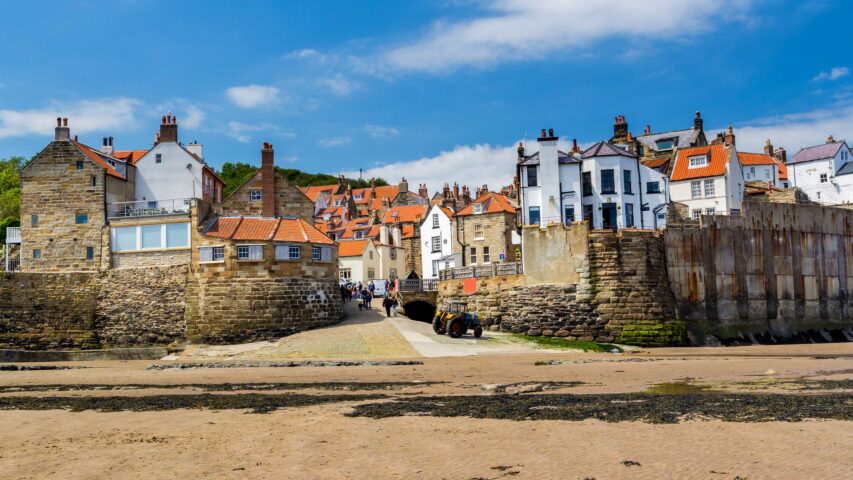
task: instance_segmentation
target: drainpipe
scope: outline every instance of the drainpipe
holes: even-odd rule
[[[644,228],[643,213],[643,205],[642,186],[642,182],[640,166],[639,155],[636,159],[638,178],[639,194],[640,216],[640,221],[641,229]]]

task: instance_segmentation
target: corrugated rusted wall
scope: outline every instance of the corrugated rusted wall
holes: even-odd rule
[[[769,334],[784,337],[815,330],[840,330],[853,326],[850,316],[850,287],[853,283],[853,214],[851,210],[803,205],[755,203],[746,205],[741,217],[713,216],[702,218],[702,225],[670,225],[665,234],[668,273],[680,316],[687,322],[688,328],[700,342],[707,333],[723,339],[754,334]]]

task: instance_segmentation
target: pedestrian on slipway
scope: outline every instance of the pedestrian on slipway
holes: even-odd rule
[[[374,296],[375,288],[376,288],[373,280],[370,280],[369,285],[368,283],[368,288],[372,297]]]
[[[387,318],[391,317],[392,299],[388,296],[386,296],[383,301],[382,304],[386,312],[386,318]]]
[[[368,288],[363,288],[361,292],[362,299],[362,303],[365,309],[369,310],[372,308],[371,304],[371,300],[372,300],[370,292]]]
[[[393,317],[397,317],[398,315],[397,310],[398,306],[398,302],[396,298],[393,298],[391,304],[391,316]]]
[[[386,294],[387,296],[387,292],[389,292],[390,285],[390,281],[387,279],[385,279],[384,284]]]

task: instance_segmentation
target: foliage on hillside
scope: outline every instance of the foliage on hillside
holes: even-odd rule
[[[10,157],[12,158],[0,160],[0,243],[5,243],[5,237],[6,227],[15,226],[20,226],[20,203],[21,191],[20,168],[26,164],[26,159],[22,157]]]
[[[241,185],[256,171],[258,167],[241,162],[227,162],[223,165],[219,175],[226,184],[224,195],[228,195]],[[337,184],[337,176],[326,174],[315,174],[307,173],[297,169],[285,169],[276,167],[277,171],[290,181],[291,183],[301,187]],[[347,179],[346,182],[354,188],[362,188],[370,186],[370,180]],[[377,186],[383,186],[389,184],[384,180],[380,178],[375,180]]]

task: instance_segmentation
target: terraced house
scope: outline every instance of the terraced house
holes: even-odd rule
[[[454,232],[453,253],[459,256],[462,266],[484,265],[502,262],[517,261],[521,259],[520,239],[516,232],[516,205],[506,197],[498,193],[488,192],[477,198],[469,205],[457,212],[453,228]]]

